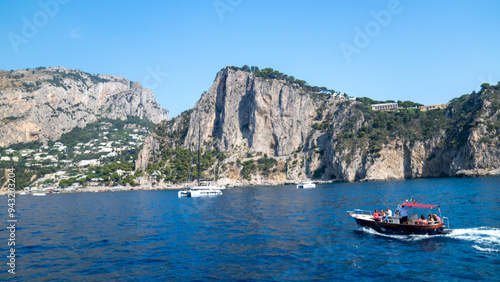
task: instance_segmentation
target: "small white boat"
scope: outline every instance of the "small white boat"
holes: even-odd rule
[[[19,195],[27,195],[27,193],[26,192],[23,192],[19,193]]]
[[[221,195],[223,194],[220,187],[212,185],[209,181],[208,184],[203,184],[184,190],[178,191],[178,197],[201,197],[214,196]]]
[[[307,181],[303,182],[301,182],[301,183],[297,185],[297,189],[303,189],[316,188],[316,186],[313,182]]]
[[[37,193],[32,193],[33,196],[46,196],[46,193],[40,192],[35,192]]]

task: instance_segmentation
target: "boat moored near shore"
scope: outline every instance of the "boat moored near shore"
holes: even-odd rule
[[[305,189],[316,188],[316,186],[313,182],[309,181],[304,181],[297,185],[297,189]]]
[[[178,191],[178,197],[200,197],[213,196],[222,195],[223,194],[220,187],[218,186],[214,186],[209,182],[207,183],[201,183],[200,185],[184,190]]]

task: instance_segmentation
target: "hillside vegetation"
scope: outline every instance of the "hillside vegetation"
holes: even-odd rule
[[[186,180],[195,161],[197,142],[197,132],[201,129],[203,154],[211,155],[216,159],[203,165],[204,175],[208,177],[215,167],[221,177],[228,177],[236,181],[246,180],[258,183],[258,179],[276,178],[293,180],[305,177],[314,179],[367,180],[387,177],[402,178],[441,176],[453,176],[463,170],[490,171],[497,169],[499,161],[497,145],[500,125],[498,117],[500,85],[483,85],[480,92],[463,95],[450,101],[446,107],[426,111],[419,108],[424,105],[411,101],[375,101],[367,97],[352,99],[325,87],[309,86],[306,82],[272,69],[244,66],[240,68],[231,66],[221,71],[209,92],[204,93],[195,107],[176,118],[156,125],[153,130],[155,139],[161,153],[150,158],[147,168],[161,172],[165,181],[173,183]],[[309,113],[306,118],[298,121],[304,134],[300,143],[293,148],[284,148],[287,135],[294,135],[297,129],[283,128],[284,123],[293,125],[290,119],[305,112]],[[296,99],[306,104],[288,119],[283,116],[283,111],[291,108],[282,104],[285,99]],[[379,103],[398,103],[400,109],[392,111],[376,111],[370,106]],[[265,139],[255,143],[251,138],[278,130],[283,135],[273,134],[274,141]],[[241,133],[228,130],[228,113],[238,118],[236,125]],[[260,121],[267,120],[275,126],[258,132],[259,127],[267,128]],[[244,103],[234,104],[233,99],[249,99]],[[173,169],[180,161],[182,169],[177,172]],[[272,155],[262,141],[269,142]],[[284,97],[283,90],[295,91]],[[225,117],[227,122],[221,123],[217,117]],[[282,112],[279,121],[274,113]],[[478,142],[470,138],[480,135]],[[493,156],[486,161],[484,154]],[[272,102],[262,101],[259,95]],[[198,130],[200,121],[205,124]],[[279,105],[270,103],[277,100]],[[239,81],[247,81],[242,86]]]

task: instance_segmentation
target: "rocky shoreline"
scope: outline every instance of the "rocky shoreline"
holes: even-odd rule
[[[177,184],[173,184],[161,182],[162,183],[154,183],[144,184],[137,186],[110,187],[104,186],[88,186],[83,188],[79,188],[71,191],[60,191],[60,193],[87,193],[108,192],[131,191],[148,191],[171,190],[180,190],[195,186],[196,182]],[[295,185],[303,181],[309,181],[311,180],[304,179],[300,181],[292,181],[260,180],[238,180],[222,179],[216,184],[228,188],[238,188],[264,186],[274,186]],[[500,176],[500,168],[495,170],[466,170],[462,171],[453,177],[458,178],[484,177],[493,176]],[[317,184],[322,184],[346,182],[340,179],[334,180],[317,180],[311,181]],[[407,180],[405,179],[385,179],[371,180],[363,179],[358,182],[382,181],[401,180]],[[4,195],[8,194],[6,189],[0,189],[0,195]],[[22,192],[20,191],[16,191],[16,195]]]

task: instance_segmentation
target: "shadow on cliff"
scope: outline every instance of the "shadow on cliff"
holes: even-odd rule
[[[248,145],[250,149],[252,147],[253,139],[252,137],[255,126],[255,103],[254,80],[250,80],[250,77],[248,77],[246,83],[246,91],[244,95],[243,95],[239,104],[238,113],[238,119],[241,133],[243,138],[248,140]]]

